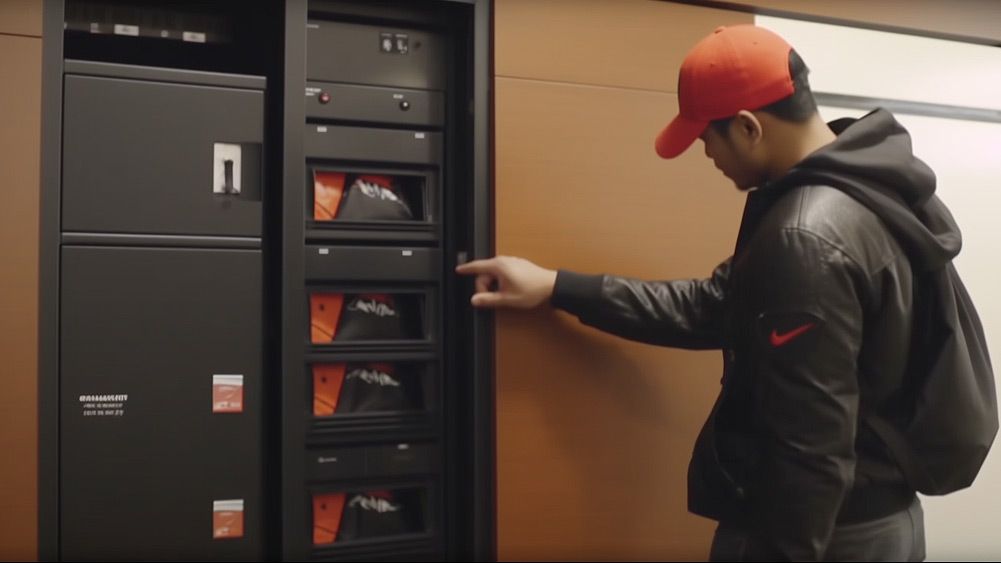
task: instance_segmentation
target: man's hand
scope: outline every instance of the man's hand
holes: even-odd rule
[[[515,257],[500,256],[490,259],[473,261],[456,267],[456,271],[463,275],[476,275],[476,292],[471,300],[472,306],[484,308],[507,307],[525,309],[533,308],[549,300],[552,295],[557,275],[557,271],[545,269],[525,259]]]

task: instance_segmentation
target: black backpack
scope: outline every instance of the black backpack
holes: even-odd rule
[[[916,490],[927,495],[944,495],[970,486],[979,472],[998,431],[998,412],[994,376],[981,323],[966,289],[950,261],[940,270],[929,272],[915,272],[915,319],[908,373],[912,383],[907,401],[911,407],[894,420],[878,416],[862,404],[863,420],[885,443],[900,467],[909,484]]]
[[[911,487],[925,495],[944,495],[970,486],[979,472],[998,432],[998,410],[994,376],[982,325],[972,301],[951,260],[939,267],[927,268],[916,266],[912,257],[912,271],[914,278],[914,322],[905,396],[894,415],[878,414],[866,404],[865,389],[861,390],[861,418],[886,445]],[[906,214],[896,217],[880,213],[874,201],[887,198],[916,213],[897,193],[859,182],[848,182],[838,176],[815,171],[802,171],[796,175],[798,185],[823,184],[841,190],[875,212],[906,250],[906,239],[898,236],[908,219]],[[923,215],[941,213],[947,222],[953,219],[937,197],[931,196],[917,212]]]

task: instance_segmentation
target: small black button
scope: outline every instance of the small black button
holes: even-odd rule
[[[331,98],[330,94],[326,92],[321,92],[319,96],[319,100],[321,104],[326,104],[330,102]]]
[[[404,100],[399,103],[401,110],[406,111],[410,109],[410,102],[405,100]]]

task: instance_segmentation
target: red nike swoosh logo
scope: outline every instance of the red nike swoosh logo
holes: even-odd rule
[[[777,330],[773,329],[770,336],[770,342],[773,347],[780,347],[813,328],[816,323],[808,323],[783,334],[778,334]]]

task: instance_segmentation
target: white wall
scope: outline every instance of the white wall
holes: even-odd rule
[[[814,91],[993,109],[1001,109],[1001,48],[760,16],[756,17],[757,24],[776,31],[794,46],[811,70],[810,81]],[[897,114],[898,120],[911,132],[915,154],[927,162],[937,174],[939,196],[950,207],[962,230],[965,244],[955,263],[980,313],[995,366],[1001,366],[1001,296],[996,265],[1001,256],[1001,159],[1001,124]],[[1001,446],[996,444],[975,484],[969,489],[943,497],[923,497],[929,560],[997,560],[1001,554]],[[824,107],[820,110],[825,119],[865,114],[864,110]]]

